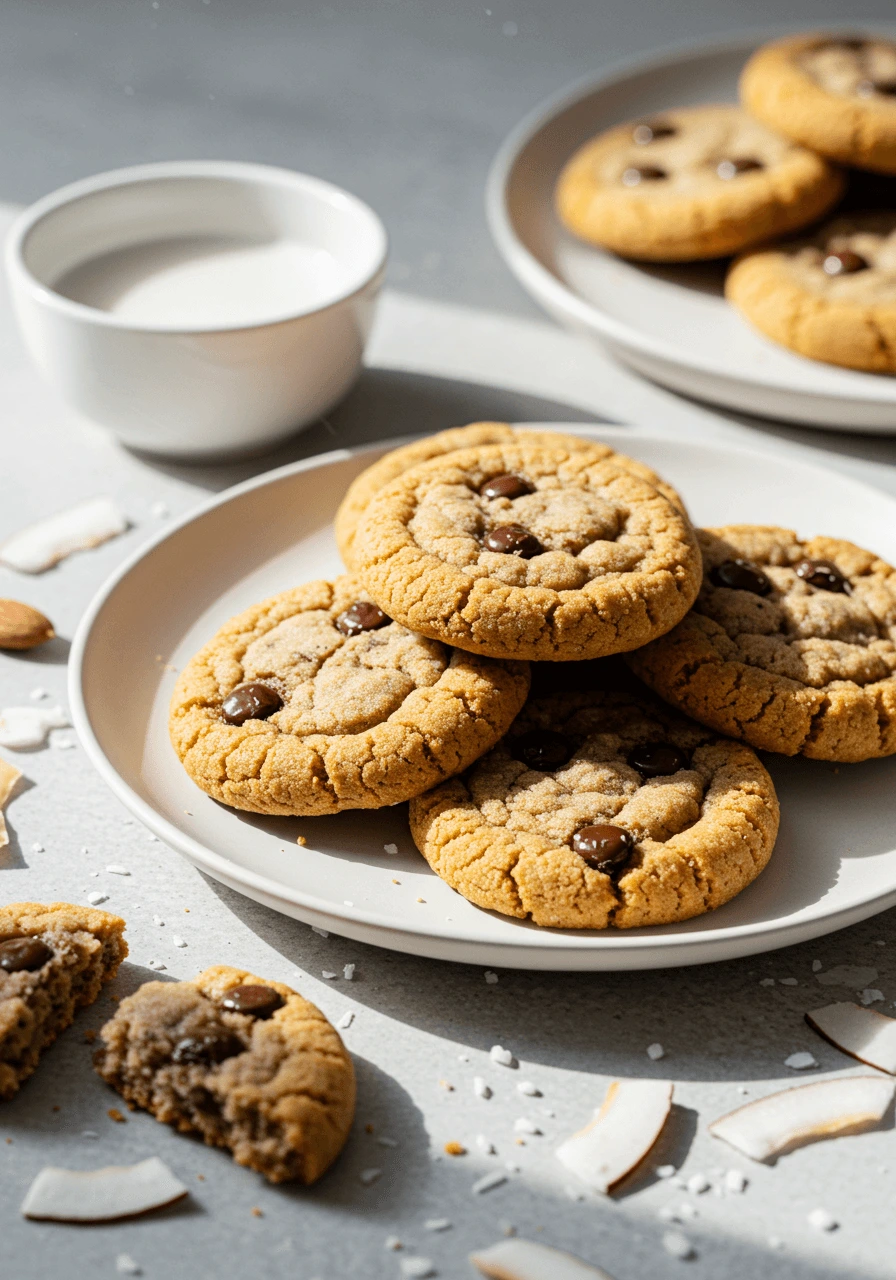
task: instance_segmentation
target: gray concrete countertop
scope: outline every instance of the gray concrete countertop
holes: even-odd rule
[[[115,1276],[118,1255],[128,1254],[148,1277],[202,1280],[228,1276],[392,1280],[410,1255],[428,1258],[439,1277],[471,1277],[466,1254],[510,1231],[575,1251],[621,1280],[689,1274],[708,1280],[874,1278],[893,1275],[896,1152],[891,1118],[879,1132],[806,1147],[769,1167],[752,1164],[707,1136],[706,1123],[741,1102],[798,1081],[783,1060],[807,1048],[820,1063],[809,1079],[859,1070],[804,1026],[803,1011],[853,990],[819,986],[811,962],[867,968],[890,1008],[896,997],[896,911],[806,946],[706,968],[595,976],[502,971],[494,984],[478,968],[429,962],[317,934],[214,883],[154,839],[114,801],[77,746],[5,754],[29,779],[7,810],[12,843],[0,853],[0,901],[67,899],[80,903],[97,887],[127,920],[131,955],[109,995],[79,1017],[14,1101],[0,1108],[0,1275],[14,1277]],[[599,351],[538,320],[489,245],[481,211],[483,174],[501,136],[538,98],[617,55],[744,22],[735,0],[654,7],[645,3],[422,5],[403,0],[302,7],[272,0],[142,0],[138,3],[6,0],[0,56],[0,106],[9,125],[0,157],[0,196],[18,202],[89,171],[138,160],[194,155],[260,159],[307,169],[350,186],[377,206],[393,234],[393,272],[360,385],[332,416],[268,457],[202,469],[136,458],[63,408],[27,367],[0,296],[0,539],[38,517],[95,494],[113,494],[134,523],[126,535],[32,580],[0,568],[0,594],[27,599],[51,615],[62,638],[29,655],[0,654],[0,707],[24,703],[37,687],[64,703],[67,641],[103,578],[164,523],[159,502],[175,517],[229,484],[288,460],[345,444],[437,428],[475,417],[547,420],[610,418],[693,439],[723,439],[809,454],[896,493],[896,443],[757,422],[697,406],[634,377]],[[178,979],[214,962],[233,962],[295,985],[333,1017],[355,1012],[345,1038],[359,1068],[358,1122],[343,1157],[314,1189],[277,1188],[137,1112],[118,1125],[106,1113],[117,1101],[93,1073],[84,1032],[98,1028],[120,996],[151,977],[150,959]],[[580,1195],[553,1156],[554,1146],[588,1118],[614,1074],[673,1078],[676,1112],[647,1170],[613,1200]],[[133,1223],[84,1228],[24,1222],[17,1209],[29,1181],[46,1163],[81,1169],[128,1162],[157,1153],[192,1189],[189,1202]],[[714,1184],[699,1196],[656,1178],[651,1169],[667,1161]],[[696,1254],[680,1263],[662,1247],[671,1204]],[[789,9],[794,26],[840,16],[832,3],[801,1]],[[493,1168],[508,1180],[483,1196],[471,1194],[474,1181]],[[722,1191],[725,1170],[742,1169],[750,1183],[740,1196]],[[511,1070],[489,1062],[492,1044],[509,1046],[520,1064]],[[839,1229],[821,1233],[806,1221],[816,1207],[831,1212]],[[513,1121],[524,1115],[543,1131],[518,1145]],[[494,1092],[488,1102],[473,1095],[473,1075],[485,1075]],[[889,16],[879,2],[862,6],[862,17]],[[542,1096],[522,1097],[515,1085],[531,1080]],[[653,1063],[645,1048],[658,1040],[667,1056]],[[752,8],[751,18],[777,20],[773,7]],[[464,1157],[443,1153],[452,1139],[469,1149]],[[367,1187],[358,1175],[374,1167],[383,1174]],[[124,864],[130,876],[107,874],[108,863]]]

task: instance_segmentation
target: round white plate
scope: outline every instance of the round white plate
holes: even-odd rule
[[[567,91],[532,112],[509,137],[494,161],[487,187],[487,213],[497,247],[522,285],[561,325],[602,339],[616,355],[646,375],[681,392],[747,412],[819,425],[889,434],[896,432],[896,378],[841,369],[803,358],[768,341],[748,326],[722,296],[724,264],[716,263],[673,266],[634,264],[577,240],[562,228],[553,210],[553,192],[561,167],[582,142],[615,123],[677,106],[716,101],[736,101],[739,70],[758,42],[755,37],[634,62]]]
[[[684,965],[755,953],[818,936],[896,903],[896,842],[892,814],[896,758],[843,767],[773,756],[767,761],[779,790],[783,816],[779,845],[766,872],[738,898],[716,912],[682,924],[654,929],[599,932],[547,930],[474,908],[434,875],[413,847],[403,806],[316,819],[263,818],[230,810],[201,794],[184,773],[167,739],[167,710],[176,672],[223,622],[253,602],[309,579],[341,572],[330,523],[347,484],[386,447],[336,452],[279,469],[222,494],[138,552],[104,587],[87,612],[73,642],[69,693],[75,725],[94,764],[119,798],[156,834],[218,880],[284,913],[362,941],[439,958],[518,968],[599,970]],[[853,480],[800,461],[717,445],[680,443],[623,428],[583,429],[648,462],[680,489],[698,523],[773,522],[852,538],[896,560],[896,501]],[[383,847],[393,842],[400,852],[390,857]]]

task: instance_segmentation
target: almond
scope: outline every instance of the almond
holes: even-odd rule
[[[32,607],[21,602],[9,599],[0,599],[0,649],[19,650],[29,650],[53,638],[55,633],[52,623],[41,613]]]

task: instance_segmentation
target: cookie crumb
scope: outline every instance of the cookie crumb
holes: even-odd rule
[[[263,1211],[260,1207],[254,1206],[251,1209],[251,1213],[253,1217],[260,1218],[264,1217]]]
[[[403,1242],[397,1236],[389,1235],[384,1242],[384,1249],[391,1251],[400,1251],[403,1247]]]
[[[449,1141],[444,1144],[444,1150],[447,1155],[454,1156],[462,1156],[467,1154],[467,1150],[459,1141]]]
[[[307,838],[303,835],[298,835],[296,839],[296,843],[298,846],[305,847],[307,846]]]
[[[448,1081],[444,1079],[440,1079],[438,1083],[441,1088],[445,1090],[450,1092],[454,1091],[454,1085]]]
[[[122,1124],[126,1123],[126,1118],[118,1108],[113,1107],[108,1109],[107,1116],[116,1123]]]
[[[98,1034],[97,1030],[93,1029],[89,1029],[84,1032],[83,1038],[85,1043],[89,1044],[93,1044]]]

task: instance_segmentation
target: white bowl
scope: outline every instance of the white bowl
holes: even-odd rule
[[[358,198],[320,179],[263,165],[225,162],[172,162],[130,167],[78,181],[43,198],[19,215],[6,240],[6,262],[14,307],[27,346],[40,371],[72,406],[116,434],[127,446],[171,456],[206,457],[266,447],[320,417],[344,395],[357,376],[385,268],[388,238],[378,216]]]

